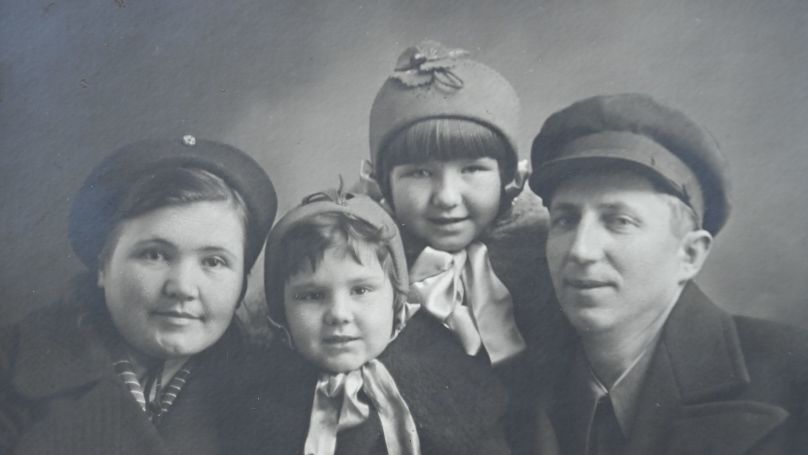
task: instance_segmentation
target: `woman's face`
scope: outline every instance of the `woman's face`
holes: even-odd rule
[[[160,359],[189,356],[201,352],[216,342],[229,326],[240,296],[244,278],[245,227],[238,213],[229,201],[215,202],[202,201],[184,205],[163,207],[121,222],[112,234],[111,245],[98,273],[98,286],[104,289],[105,300],[115,326],[129,346],[141,354]]]

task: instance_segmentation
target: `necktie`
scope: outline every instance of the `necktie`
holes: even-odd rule
[[[615,455],[623,453],[626,447],[626,441],[614,411],[613,405],[609,395],[605,394],[598,399],[592,415],[589,431],[587,445],[587,455]]]

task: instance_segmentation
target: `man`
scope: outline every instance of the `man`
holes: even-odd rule
[[[726,162],[709,134],[686,116],[643,95],[627,94],[584,99],[550,116],[533,142],[531,188],[542,197],[550,212],[547,258],[559,305],[579,337],[557,382],[544,393],[541,406],[548,417],[537,422],[540,447],[556,444],[563,454],[711,454],[808,453],[806,406],[808,399],[808,334],[797,329],[746,317],[732,316],[717,307],[693,283],[730,211]],[[546,441],[553,433],[557,441]]]

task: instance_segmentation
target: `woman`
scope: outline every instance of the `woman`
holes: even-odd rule
[[[232,317],[245,292],[247,274],[259,253],[276,211],[276,195],[269,177],[251,157],[230,146],[185,136],[182,141],[143,141],[132,144],[107,157],[94,169],[76,196],[70,216],[70,239],[74,252],[88,268],[61,303],[38,312],[0,333],[0,453],[39,454],[130,454],[220,453],[222,442],[217,419],[227,417],[228,393],[236,388],[231,378],[237,374],[243,352]]]

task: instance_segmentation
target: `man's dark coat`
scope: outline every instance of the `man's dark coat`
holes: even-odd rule
[[[756,454],[808,454],[808,334],[795,328],[753,318],[730,315],[713,304],[692,282],[686,286],[664,327],[639,396],[636,414],[627,449],[628,455],[671,454],[751,455]],[[554,390],[546,390],[540,408],[547,414],[536,419],[536,453],[547,454],[559,453],[557,442],[575,432],[561,425],[558,411],[564,404],[558,401],[567,377],[561,374]]]

